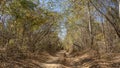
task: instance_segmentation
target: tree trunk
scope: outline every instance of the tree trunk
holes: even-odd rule
[[[90,10],[91,12],[90,7],[90,3],[88,1],[88,12],[89,20],[88,25],[89,25],[88,29],[89,28],[90,40],[90,45],[92,49],[93,41],[93,37],[92,26],[91,17]]]

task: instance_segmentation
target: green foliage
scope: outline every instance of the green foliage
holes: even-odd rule
[[[31,1],[25,0],[20,0],[20,4],[21,4],[23,8],[28,9],[32,9],[33,11],[35,7],[36,7],[38,6]]]
[[[51,27],[54,25],[55,27],[57,23],[56,23],[59,18],[60,15],[57,13],[48,11],[42,8],[37,8],[37,5],[35,4],[30,0],[13,0],[13,1],[7,4],[7,1],[5,5],[4,3],[4,10],[3,14],[7,14],[7,15],[11,16],[11,20],[9,21],[7,21],[7,25],[5,30],[6,32],[6,33],[5,37],[9,36],[9,34],[14,35],[16,36],[14,37],[7,38],[1,37],[0,39],[6,39],[4,40],[6,41],[3,45],[2,40],[0,41],[0,45],[1,44],[4,46],[8,45],[9,46],[8,49],[11,48],[15,49],[12,47],[14,46],[18,48],[22,51],[22,52],[27,50],[32,52],[41,50],[43,48],[44,50],[48,50],[46,49],[49,48],[49,45],[52,45],[52,47],[55,47],[54,50],[59,47],[57,47],[56,39],[58,43],[59,41],[59,40],[56,33],[53,31],[54,32],[50,35],[52,35],[55,37],[53,38],[49,36],[50,40],[45,39],[44,41],[43,39],[44,35],[46,38],[49,38],[45,36],[48,36],[51,31],[52,33],[52,29],[54,30],[56,29]],[[52,44],[47,44],[47,42],[49,42]],[[2,28],[3,24],[2,26],[1,24],[1,30]],[[55,41],[55,43],[54,43],[51,41]],[[2,32],[4,32],[3,30]],[[43,43],[45,44],[42,44]]]
[[[9,20],[5,20],[8,22],[6,23],[2,22],[1,24],[0,22],[0,45],[7,48],[6,52],[9,57],[14,57],[12,56],[20,57],[20,54],[18,53],[31,52],[38,52],[45,51],[52,52],[56,52],[62,49],[68,50],[70,52],[75,51],[79,51],[84,49],[88,49],[92,46],[93,48],[90,49],[94,49],[98,50],[99,49],[103,47],[101,47],[99,48],[98,45],[105,45],[103,48],[104,50],[107,45],[111,45],[111,46],[115,43],[119,43],[113,41],[113,43],[112,44],[112,40],[118,40],[117,37],[113,37],[117,35],[116,34],[113,29],[110,28],[112,27],[107,24],[108,25],[104,25],[109,21],[105,19],[108,19],[101,16],[100,17],[101,14],[96,11],[94,6],[90,4],[89,3],[90,0],[68,0],[72,3],[70,3],[71,8],[67,9],[65,13],[61,13],[53,12],[49,11],[42,7],[43,8],[37,7],[39,6],[32,1],[34,0],[13,0],[11,2],[5,1],[0,1],[1,11],[2,15],[7,15],[11,17],[11,19]],[[67,35],[66,35],[64,40],[60,41],[60,40],[58,37],[59,30],[63,28],[62,27],[66,29],[67,31]],[[111,16],[109,22],[113,20],[115,17],[116,20],[114,20],[118,23],[119,20],[112,14],[114,18],[112,20],[112,17]],[[95,18],[97,17],[104,18],[105,21],[99,21]],[[116,46],[114,48],[118,50],[120,47]],[[63,25],[59,24],[59,22],[61,22],[65,24]],[[91,46],[91,41],[93,41],[93,43]],[[110,16],[110,12],[107,14]],[[59,25],[62,28],[58,28]],[[14,53],[17,52],[17,53],[15,56]],[[116,29],[120,26],[118,25],[117,26],[118,26]],[[92,2],[96,2],[98,1],[94,1]],[[116,26],[116,24],[112,24]],[[63,20],[64,18],[64,21],[60,21]],[[110,44],[108,43],[109,41],[110,43]],[[103,23],[105,24],[100,24]],[[120,44],[115,44],[118,45]],[[108,30],[108,34],[107,32]]]

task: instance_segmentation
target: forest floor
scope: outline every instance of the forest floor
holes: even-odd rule
[[[60,51],[56,53],[52,54],[52,55],[46,52],[40,53],[39,55],[37,54],[29,54],[29,57],[24,59],[14,59],[3,61],[0,63],[0,68],[120,68],[120,56],[119,52],[118,54],[111,54],[113,53],[109,54],[100,56],[98,56],[98,53],[96,51],[92,50],[88,50],[90,49],[86,50],[85,50],[81,52],[77,52],[73,54],[67,54],[67,52],[63,50]]]

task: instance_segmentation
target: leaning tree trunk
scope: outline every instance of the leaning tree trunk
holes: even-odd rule
[[[98,6],[94,4],[93,2],[90,0],[90,2],[96,10],[106,18],[107,21],[109,21],[110,24],[112,25],[117,35],[118,35],[119,38],[120,38],[120,17],[118,16],[113,15],[112,12],[109,12],[109,14],[106,14],[100,10]],[[118,3],[119,3],[119,8],[120,8],[120,0],[118,0]],[[116,11],[115,9],[114,11],[116,11],[116,12],[120,12],[120,9],[119,9],[119,11]],[[110,17],[112,17],[112,19]],[[100,3],[101,4],[101,3]],[[112,10],[113,10],[113,9]],[[120,13],[119,13],[120,14]]]

